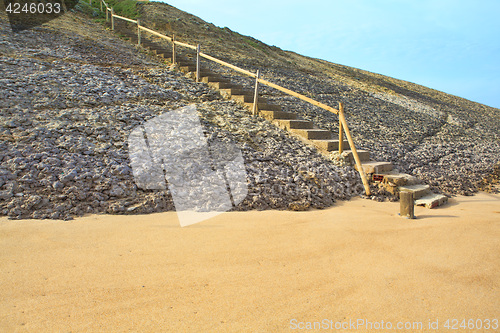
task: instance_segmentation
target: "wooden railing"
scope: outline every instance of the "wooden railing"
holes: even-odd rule
[[[368,181],[365,174],[345,117],[343,103],[339,103],[339,108],[336,109],[306,96],[266,80],[260,78],[260,69],[255,73],[241,68],[202,52],[199,44],[195,46],[175,40],[175,34],[171,37],[165,35],[141,25],[139,19],[135,20],[120,16],[115,14],[113,8],[109,6],[104,0],[100,0],[100,7],[102,12],[104,4],[106,11],[106,21],[111,20],[111,29],[115,29],[114,19],[117,18],[137,25],[138,44],[141,45],[141,30],[169,41],[172,43],[172,62],[176,63],[176,46],[181,46],[196,51],[196,81],[200,82],[200,59],[203,58],[229,68],[244,75],[255,78],[255,89],[252,113],[256,116],[258,105],[258,83],[262,84],[278,90],[307,102],[313,105],[335,114],[339,116],[339,154],[343,153],[343,133],[345,133],[348,142],[358,171],[364,186],[366,195],[370,195],[370,190]],[[93,0],[89,0],[90,4]]]

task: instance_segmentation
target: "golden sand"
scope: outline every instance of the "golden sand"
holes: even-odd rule
[[[120,216],[94,215],[67,222],[46,220],[12,221],[0,218],[0,332],[26,331],[33,332],[261,332],[314,331],[293,329],[318,321],[324,323],[346,323],[362,319],[375,323],[421,322],[426,333],[429,322],[439,321],[438,331],[450,332],[443,327],[447,319],[489,319],[500,318],[500,196],[481,193],[475,196],[451,199],[447,206],[431,210],[415,207],[416,220],[408,220],[398,216],[399,203],[378,203],[361,199],[338,203],[331,209],[305,212],[273,211],[230,212],[185,228],[180,227],[175,213],[163,213],[144,216]],[[355,331],[374,331],[362,326]]]

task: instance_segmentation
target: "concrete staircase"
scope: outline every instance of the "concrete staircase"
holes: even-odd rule
[[[447,196],[431,193],[428,185],[419,185],[417,179],[410,175],[400,173],[394,169],[391,162],[371,161],[370,152],[365,150],[357,150],[364,171],[367,175],[368,180],[379,185],[395,195],[402,191],[408,191],[413,192],[416,205],[421,205],[431,209],[447,202]],[[266,99],[259,97],[257,110],[259,115],[282,129],[286,130],[307,144],[315,146],[321,153],[329,154],[339,150],[339,144],[338,135],[326,130],[318,128],[310,121],[299,119],[295,113],[283,111],[280,105],[270,104]],[[217,91],[225,98],[234,100],[251,110],[253,109],[254,91],[230,82],[230,80],[222,77],[218,74],[205,70],[200,70],[201,81]],[[157,56],[164,59],[172,64],[172,56],[171,51],[142,37],[141,46]],[[196,72],[195,58],[182,57],[176,53],[176,64],[179,70],[194,77]],[[355,165],[353,156],[347,141],[343,141],[344,155],[351,164]],[[137,43],[137,35],[125,29],[119,32],[133,43]]]

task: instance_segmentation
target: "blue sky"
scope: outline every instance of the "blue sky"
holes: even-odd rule
[[[226,26],[242,34],[251,36],[269,44],[305,55],[386,75],[420,84],[491,106],[500,108],[500,0],[478,0],[474,1],[452,0],[333,0],[329,1],[267,0],[242,1],[218,0],[167,0],[166,3],[195,15],[220,27]]]

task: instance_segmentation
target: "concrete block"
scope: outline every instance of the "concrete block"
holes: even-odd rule
[[[261,110],[260,113],[262,117],[268,120],[283,119],[289,119],[291,120],[296,119],[297,115],[294,113],[287,112],[283,111]]]
[[[313,144],[320,149],[326,151],[330,152],[331,151],[338,151],[339,147],[339,140],[312,140]],[[343,149],[349,149],[349,144],[347,141],[343,141]]]
[[[258,110],[261,111],[281,111],[281,106],[272,104],[262,103],[259,102],[258,105]],[[244,103],[245,106],[251,110],[253,107],[253,103]],[[292,119],[296,119],[294,118],[289,118]]]
[[[293,129],[312,129],[313,127],[313,123],[309,121],[303,120],[293,120],[275,119],[277,120],[273,121],[274,124],[282,129],[286,130]]]
[[[391,162],[378,162],[372,161],[374,162],[370,162],[362,163],[362,167],[364,172],[368,174],[380,174],[386,172],[391,171],[393,166]]]
[[[443,205],[448,202],[448,197],[444,195],[440,194],[430,193],[416,200],[415,201],[415,205],[420,206],[425,206],[425,207],[430,209]]]
[[[208,85],[210,87],[217,90],[222,89],[232,88],[234,85],[230,83],[222,82],[209,82]]]
[[[370,151],[364,150],[357,150],[358,156],[360,158],[361,162],[369,161],[370,159]],[[348,153],[348,156],[347,156],[351,164],[354,164],[355,162],[354,157],[351,150],[344,150],[345,153]]]
[[[330,139],[332,138],[332,134],[330,131],[318,129],[290,129],[290,132],[294,133],[307,139],[307,140]]]
[[[418,185],[414,185],[400,186],[399,189],[400,193],[405,192],[412,192],[415,200],[419,199],[429,194],[430,192],[430,188],[428,185],[420,184],[416,184]]]
[[[224,78],[222,78],[218,76],[205,76],[201,78],[201,82],[205,83],[214,82],[218,82],[229,83],[229,80]]]

